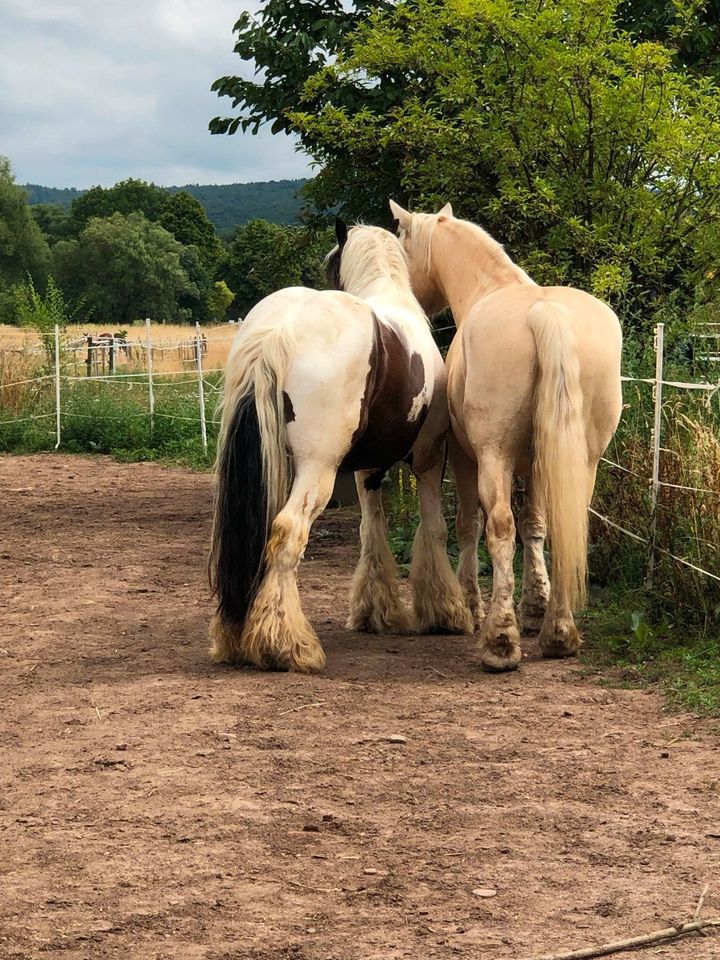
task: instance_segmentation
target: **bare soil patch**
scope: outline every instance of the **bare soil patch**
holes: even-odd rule
[[[703,915],[720,914],[720,756],[714,731],[689,715],[667,715],[657,692],[601,688],[577,662],[543,662],[531,640],[519,673],[497,677],[479,672],[471,637],[380,638],[348,633],[343,626],[357,539],[351,516],[331,512],[317,524],[302,570],[302,597],[328,652],[327,672],[313,678],[214,667],[207,658],[205,632],[212,606],[204,575],[211,500],[210,477],[151,465],[121,465],[108,459],[40,456],[0,458],[0,544],[2,589],[0,761],[0,958],[172,958],[176,960],[383,960],[463,957],[509,960],[650,931],[688,917],[705,881],[713,884]],[[718,935],[646,949],[642,957],[720,958]]]

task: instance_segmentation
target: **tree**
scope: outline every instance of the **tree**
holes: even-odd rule
[[[148,221],[157,221],[163,212],[166,200],[166,194],[161,188],[138,179],[129,178],[109,188],[95,186],[73,200],[70,209],[70,232],[77,237],[92,218],[107,218],[116,212],[126,215],[140,211]]]
[[[243,316],[261,299],[276,290],[292,285],[322,286],[324,282],[322,259],[332,246],[327,231],[319,234],[297,227],[284,227],[261,220],[253,220],[238,229],[228,244],[225,264],[221,270],[221,276],[237,294],[233,305]]]
[[[188,277],[188,286],[178,299],[177,322],[194,322],[207,323],[210,319],[208,300],[212,290],[214,273],[201,249],[193,244],[181,248],[180,258],[182,267]]]
[[[290,80],[271,94],[284,97],[281,108],[268,96],[261,106],[282,113],[284,129],[295,130],[321,169],[308,191],[322,209],[338,204],[348,214],[387,223],[387,196],[427,210],[451,200],[459,214],[485,225],[540,282],[578,283],[611,300],[628,316],[643,311],[679,286],[689,297],[698,278],[712,261],[720,214],[720,106],[711,82],[673,66],[674,51],[658,42],[639,42],[616,25],[618,0],[567,0],[539,6],[526,0],[410,0],[378,9],[343,39],[335,62],[326,59],[289,103]],[[234,89],[247,117],[257,95],[245,85]],[[275,52],[289,78],[288,56]],[[267,48],[260,45],[261,65]]]
[[[271,121],[273,133],[296,131],[287,113],[289,107],[305,95],[305,83],[342,52],[349,36],[375,10],[388,10],[394,5],[386,0],[318,0],[308,3],[303,0],[267,0],[257,17],[245,10],[232,29],[238,35],[234,50],[243,60],[254,64],[256,76],[262,76],[262,81],[251,80],[238,76],[225,76],[215,81],[211,88],[221,97],[231,97],[234,108],[240,107],[243,113],[239,117],[215,118],[210,122],[211,133],[234,133],[239,129],[256,133],[263,124]]]
[[[623,0],[618,8],[618,22],[636,38],[643,41],[657,41],[667,45],[673,50],[676,63],[700,74],[711,74],[720,80],[720,0]]]
[[[56,325],[63,333],[73,317],[73,313],[66,301],[62,291],[57,286],[51,275],[47,282],[47,288],[44,296],[37,291],[31,277],[14,287],[18,325],[32,327],[39,333],[47,355],[48,366],[52,364],[54,357],[54,332]]]
[[[239,115],[213,118],[208,127],[213,134],[233,134],[239,131],[256,133],[263,124],[270,123],[272,133],[297,134],[303,149],[312,157],[320,156],[327,145],[324,137],[317,138],[312,130],[301,128],[292,115],[300,103],[307,113],[320,111],[328,100],[327,91],[314,88],[308,83],[329,68],[336,58],[350,53],[354,32],[376,12],[391,11],[395,0],[316,0],[310,4],[302,0],[268,0],[256,17],[244,11],[233,28],[238,37],[234,49],[243,61],[254,63],[256,80],[235,76],[220,77],[211,87],[219,96],[230,98],[233,109],[239,108]],[[370,217],[387,221],[387,196],[395,191],[399,158],[391,148],[379,153],[373,144],[365,144],[365,161],[357,168],[343,162],[340,150],[336,159],[343,170],[324,164],[318,177],[303,188],[304,195],[326,211],[339,202],[347,215]],[[368,85],[343,82],[336,85],[332,97],[337,106],[352,113],[369,109],[381,114],[403,101],[405,78],[401,71],[389,70]],[[376,197],[369,208],[368,203],[371,190]]]
[[[29,274],[37,285],[43,287],[47,278],[50,257],[48,245],[30,211],[25,191],[16,185],[9,161],[0,156],[0,317],[7,322],[16,322],[14,285],[24,281]]]
[[[196,286],[192,283],[183,264],[183,258],[191,248],[185,248],[161,226],[148,221],[142,213],[132,213],[127,216],[117,213],[105,219],[92,218],[77,240],[59,241],[54,248],[55,269],[64,289],[83,302],[83,310],[88,319],[119,328],[149,316],[158,322],[176,321],[181,314],[183,297],[198,300],[203,299]]]
[[[61,204],[55,203],[34,204],[30,208],[33,217],[51,247],[57,240],[64,239],[69,235],[70,223],[67,210]]]
[[[195,245],[208,266],[213,266],[221,254],[221,246],[215,234],[214,227],[208,218],[202,205],[196,198],[183,191],[165,196],[164,206],[158,220],[159,224],[175,237],[183,245]]]
[[[213,285],[208,298],[208,307],[211,319],[217,323],[225,322],[228,309],[236,297],[224,281],[216,281]]]

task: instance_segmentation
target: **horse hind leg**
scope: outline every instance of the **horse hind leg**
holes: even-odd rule
[[[350,595],[350,609],[346,627],[351,630],[382,634],[412,632],[411,619],[400,597],[398,570],[387,540],[388,529],[382,503],[381,474],[371,471],[357,471],[355,477],[362,514],[360,527],[361,555],[353,577]]]
[[[297,473],[287,504],[273,521],[265,556],[265,573],[242,633],[239,646],[239,659],[263,669],[289,670],[305,673],[321,671],[325,664],[325,655],[318,637],[302,610],[297,584],[297,570],[305,550],[311,525],[327,504],[331,496],[335,474],[334,469],[305,469]]]
[[[550,585],[544,555],[544,545],[546,537],[546,519],[537,498],[532,481],[528,481],[526,501],[520,514],[520,533],[523,545],[523,566],[522,593],[519,609],[520,622],[524,633],[538,633],[542,628],[548,604]]]
[[[567,599],[553,582],[551,585],[549,602],[538,640],[543,656],[547,658],[564,658],[576,655],[582,645],[582,640],[576,625],[571,607]],[[594,489],[598,462],[596,458],[588,467],[587,486],[587,504],[590,504]]]
[[[478,486],[481,503],[487,516],[486,531],[487,544],[493,565],[493,587],[490,605],[480,636],[480,665],[489,672],[501,672],[515,669],[519,664],[522,654],[513,602],[514,583],[513,562],[515,547],[515,526],[510,505],[512,470],[507,462],[493,456],[479,459]]]
[[[477,464],[462,449],[452,435],[449,439],[450,460],[455,478],[458,502],[456,521],[456,528],[459,550],[457,576],[476,629],[480,628],[485,617],[485,611],[478,582],[478,545],[483,523],[478,493],[477,472]]]
[[[443,515],[441,494],[443,473],[444,443],[440,442],[431,466],[421,468],[417,457],[412,461],[417,476],[421,520],[414,540],[410,576],[417,630],[421,633],[440,633],[469,634],[473,632],[474,622],[462,589],[447,557],[447,526]]]

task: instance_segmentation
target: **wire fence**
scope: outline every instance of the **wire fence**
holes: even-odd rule
[[[151,320],[146,320],[145,340],[133,340],[113,335],[90,336],[63,341],[58,326],[48,338],[51,344],[26,346],[8,351],[28,362],[40,362],[52,353],[53,373],[0,381],[0,410],[8,409],[4,399],[12,391],[34,384],[54,385],[54,411],[9,417],[0,415],[0,427],[21,423],[55,419],[55,449],[59,449],[63,441],[63,429],[68,419],[86,419],[123,420],[104,412],[79,410],[67,403],[68,389],[79,384],[120,386],[146,394],[146,410],[151,431],[156,418],[197,423],[203,451],[208,450],[208,423],[217,424],[216,403],[208,404],[208,395],[218,397],[220,385],[207,377],[223,375],[224,366],[204,366],[210,348],[219,344],[225,354],[237,331],[208,337],[196,323],[193,336],[172,340],[154,338]],[[174,395],[184,386],[192,389],[184,392],[186,400],[194,392],[196,399],[196,415],[190,416],[177,412],[163,412],[157,409],[156,391],[170,388]],[[158,360],[174,362],[171,369],[157,369]]]
[[[61,448],[69,420],[120,420],[124,417],[93,408],[79,409],[77,403],[70,403],[73,388],[80,384],[121,386],[146,397],[144,409],[152,433],[157,421],[196,425],[203,452],[208,452],[210,428],[217,429],[217,401],[221,388],[220,377],[224,367],[204,365],[210,348],[220,344],[225,353],[235,335],[235,330],[208,338],[197,324],[193,336],[170,341],[155,339],[152,324],[147,320],[144,339],[131,341],[107,335],[96,341],[88,337],[64,343],[56,327],[52,341],[53,372],[0,382],[0,411],[8,409],[2,398],[9,392],[31,386],[54,387],[53,408],[9,417],[0,415],[0,427],[34,421],[54,421],[55,449]],[[638,482],[650,495],[645,516],[639,511],[629,520],[590,508],[590,515],[607,527],[646,549],[646,584],[653,588],[656,558],[659,554],[719,584],[720,573],[658,543],[657,526],[659,496],[663,489],[720,499],[720,482],[716,488],[664,479],[663,459],[677,453],[663,448],[663,417],[668,389],[705,396],[707,407],[720,392],[720,382],[693,382],[665,379],[664,324],[658,324],[655,335],[655,377],[622,376],[623,386],[652,387],[652,424],[647,451],[651,464],[649,475],[638,469],[619,453],[602,457],[602,469]],[[49,357],[50,350],[45,346],[25,348],[23,354]],[[159,362],[171,354],[178,360],[174,370],[158,369]],[[177,409],[159,409],[166,395],[175,403],[182,397]],[[102,350],[103,358],[94,355]]]
[[[693,571],[703,577],[720,584],[720,569],[714,571],[658,543],[658,530],[659,498],[662,490],[676,490],[720,500],[720,481],[716,488],[673,482],[663,479],[663,456],[678,456],[678,451],[668,449],[663,446],[664,426],[664,413],[668,414],[666,390],[687,391],[705,396],[705,407],[710,412],[713,398],[720,395],[720,382],[693,382],[665,379],[665,352],[664,323],[656,325],[654,342],[655,364],[655,376],[651,378],[622,376],[622,383],[652,386],[652,426],[649,432],[651,464],[650,476],[607,456],[601,457],[601,463],[612,471],[638,480],[649,490],[649,509],[647,515],[635,517],[637,524],[644,528],[643,533],[631,529],[617,517],[610,517],[593,507],[589,508],[590,514],[606,526],[646,548],[646,567],[645,578],[647,589],[652,589],[655,582],[655,568],[658,555],[662,556]],[[695,543],[699,544],[703,538],[696,536]]]

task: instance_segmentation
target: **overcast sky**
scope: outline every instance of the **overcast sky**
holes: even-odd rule
[[[228,113],[231,103],[210,92],[210,84],[220,76],[249,70],[234,53],[232,28],[242,8],[258,9],[260,0],[247,4],[233,0],[124,0],[116,4],[101,0],[0,0],[0,154],[9,156],[18,182],[63,187],[107,186],[131,176],[162,185],[241,182],[301,177],[308,174],[308,159],[294,151],[291,139],[264,131],[259,135],[211,136],[207,129],[210,118]]]

